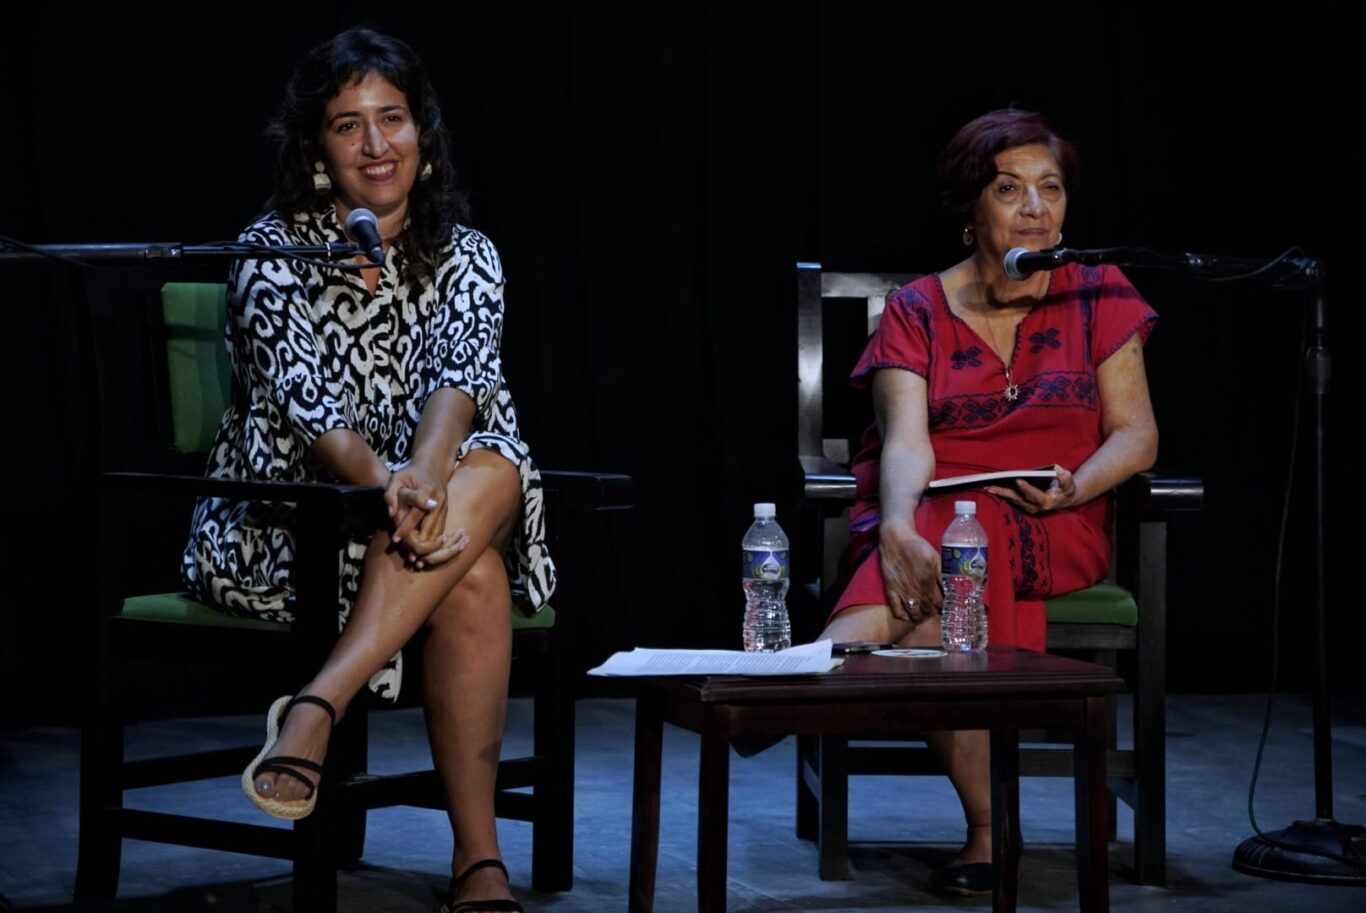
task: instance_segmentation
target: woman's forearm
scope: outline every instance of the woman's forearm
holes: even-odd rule
[[[883,527],[888,531],[904,535],[914,533],[914,513],[923,493],[933,476],[935,465],[934,451],[928,435],[926,382],[922,377],[906,370],[881,370],[873,376],[874,413],[884,442],[880,460],[880,496]]]
[[[316,438],[311,447],[311,452],[323,463],[333,476],[348,484],[384,487],[388,483],[389,471],[385,464],[356,432],[346,428],[335,428]]]
[[[1098,393],[1101,404],[1103,443],[1080,467],[1073,469],[1074,494],[1070,500],[1072,504],[1086,503],[1110,491],[1135,473],[1151,467],[1156,459],[1158,433],[1147,386],[1140,336],[1136,334],[1097,368]]]
[[[442,388],[435,391],[428,399],[414,436],[412,461],[449,474],[453,468],[455,455],[460,445],[468,434],[475,412],[474,402],[466,394],[451,388]]]
[[[453,389],[444,388],[437,391],[429,398],[414,436],[412,461],[448,473],[452,468],[456,451],[466,435],[474,412],[474,406],[469,397]],[[387,466],[357,433],[349,429],[337,428],[324,433],[313,442],[310,449],[335,477],[348,484],[386,486],[390,476]]]
[[[884,445],[880,466],[880,495],[883,523],[913,531],[914,513],[934,472],[934,454],[930,447],[902,446],[889,442]]]
[[[1156,459],[1157,434],[1155,427],[1150,429],[1136,428],[1115,429],[1095,453],[1074,472],[1074,480],[1076,487],[1075,504],[1082,504],[1104,495],[1135,474],[1151,467]]]

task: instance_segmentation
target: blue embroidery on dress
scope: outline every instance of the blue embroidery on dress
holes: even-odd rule
[[[1098,397],[1094,377],[1086,372],[1047,372],[1036,377],[1024,380],[1020,383],[1019,399],[1013,403],[1006,401],[1000,392],[961,395],[931,401],[929,405],[929,427],[932,432],[949,428],[970,428],[986,426],[1018,409],[1029,408],[1078,408],[1092,410],[1098,409]]]
[[[977,346],[973,346],[966,350],[956,350],[951,356],[953,370],[960,370],[966,367],[981,367],[982,363],[980,357],[982,350]]]
[[[1060,333],[1057,328],[1051,327],[1042,332],[1036,332],[1030,335],[1029,340],[1031,344],[1030,353],[1037,354],[1042,351],[1045,346],[1056,351],[1062,344],[1059,338]]]

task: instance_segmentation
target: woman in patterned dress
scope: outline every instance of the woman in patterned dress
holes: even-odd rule
[[[347,273],[289,260],[244,261],[230,273],[227,339],[233,367],[232,403],[218,431],[209,461],[212,476],[291,481],[323,480],[382,487],[393,527],[349,544],[340,556],[343,630],[331,655],[293,703],[282,699],[271,710],[266,747],[242,777],[247,797],[272,814],[298,818],[310,812],[332,724],[364,685],[393,698],[401,682],[400,647],[425,627],[423,683],[431,751],[445,787],[455,842],[450,909],[514,910],[494,823],[494,784],[503,728],[510,657],[510,576],[539,608],[554,589],[554,568],[544,550],[540,478],[521,439],[499,360],[503,280],[498,254],[487,238],[464,226],[436,96],[415,54],[401,42],[366,29],[352,29],[316,47],[295,71],[270,132],[279,153],[279,173],[270,211],[243,232],[242,240],[266,244],[345,242],[344,218],[358,207],[375,213],[386,256],[382,267]],[[198,505],[183,572],[192,593],[229,614],[280,620],[292,618],[289,575],[294,553],[291,509],[210,499]]]
[[[1038,114],[1003,109],[985,115],[962,127],[941,156],[944,201],[972,252],[961,263],[912,283],[888,299],[883,318],[852,376],[857,384],[871,383],[876,420],[853,467],[858,495],[850,516],[853,575],[822,637],[928,646],[940,644],[939,542],[954,513],[954,499],[973,498],[989,542],[986,598],[991,642],[1044,649],[1044,598],[1094,584],[1106,575],[1110,558],[1109,490],[1156,459],[1157,435],[1140,348],[1156,316],[1118,269],[1070,266],[1012,281],[1003,271],[1003,257],[1010,248],[1047,249],[1059,244],[1070,182],[1078,169],[1077,153]],[[988,740],[985,731],[928,733],[962,801],[968,826],[967,841],[953,862],[935,873],[931,886],[952,893],[979,893],[992,887]],[[1058,478],[1046,488],[1023,483],[925,498],[933,479],[1056,464]]]

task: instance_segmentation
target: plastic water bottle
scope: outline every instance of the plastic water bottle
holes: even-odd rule
[[[944,594],[942,618],[942,646],[948,653],[984,650],[987,643],[987,619],[983,603],[983,593],[986,579],[988,547],[987,537],[976,517],[976,503],[972,501],[955,501],[955,518],[945,531],[941,547],[942,583]]]
[[[755,503],[754,520],[742,540],[744,564],[742,581],[746,599],[743,632],[744,650],[752,652],[772,652],[791,647],[791,627],[785,600],[789,585],[789,540],[775,519],[776,509],[774,503]]]

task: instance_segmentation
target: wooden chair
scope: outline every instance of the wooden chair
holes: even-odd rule
[[[388,776],[367,773],[367,715],[378,703],[363,691],[332,735],[316,812],[290,827],[240,823],[126,805],[129,794],[147,787],[239,774],[260,748],[260,737],[239,748],[195,751],[189,736],[184,754],[132,761],[124,758],[125,731],[140,720],[236,713],[263,715],[272,697],[292,692],[311,677],[337,638],[337,549],[351,531],[373,529],[387,518],[378,488],[203,479],[203,456],[226,403],[228,374],[222,337],[225,291],[222,285],[167,284],[162,291],[162,320],[152,320],[165,351],[154,383],[175,450],[140,454],[119,462],[154,472],[103,472],[103,563],[100,605],[86,619],[101,632],[90,661],[98,668],[98,685],[82,721],[80,832],[76,895],[81,900],[111,898],[117,891],[122,839],[138,839],[293,860],[294,910],[325,911],[336,908],[336,870],[362,857],[367,810],[401,804],[444,809],[444,795],[434,770]],[[533,754],[500,762],[495,803],[498,816],[533,822],[532,884],[537,891],[564,891],[572,886],[574,765],[573,676],[563,654],[577,603],[576,582],[587,577],[600,511],[629,507],[633,486],[629,477],[607,474],[545,472],[544,477],[552,552],[560,575],[554,606],[536,614],[512,605],[514,669],[526,666],[534,710]],[[180,508],[166,515],[182,544],[188,533],[189,503],[202,495],[297,504],[296,620],[292,625],[226,617],[176,592],[128,596],[121,585],[129,537],[124,532],[131,514],[168,499]],[[169,570],[179,566],[175,547],[157,560]],[[405,693],[419,691],[419,677],[409,673]],[[102,403],[104,416],[119,415],[116,405]]]
[[[1107,782],[1112,792],[1133,808],[1135,871],[1138,884],[1165,883],[1165,595],[1166,513],[1199,509],[1204,492],[1200,480],[1155,470],[1133,477],[1117,491],[1116,552],[1111,581],[1047,601],[1047,650],[1078,653],[1126,672],[1133,706],[1133,748],[1118,749],[1111,702]],[[865,340],[877,327],[888,295],[918,277],[912,274],[825,272],[817,262],[797,264],[798,346],[798,452],[803,480],[800,550],[794,575],[828,609],[832,606],[847,536],[846,509],[854,498],[850,445],[871,418],[871,409],[854,410],[844,398],[838,417],[826,408],[832,399],[825,380],[844,382]],[[927,748],[857,744],[833,738],[798,739],[797,836],[818,841],[822,879],[847,879],[847,804],[849,775],[941,773]],[[1020,772],[1026,776],[1071,776],[1070,747],[1028,747],[1021,751]],[[833,343],[826,338],[826,324],[839,324],[833,302],[844,307],[847,324],[857,324],[855,349],[843,351],[837,364],[826,363]],[[1022,733],[1022,743],[1038,739]]]

